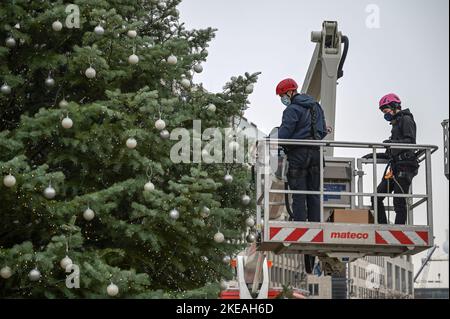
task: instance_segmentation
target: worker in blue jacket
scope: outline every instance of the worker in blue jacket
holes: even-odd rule
[[[278,134],[278,139],[321,140],[325,138],[327,134],[327,130],[324,113],[321,105],[310,96],[305,94],[298,94],[298,84],[292,79],[285,79],[279,83],[276,89],[276,94],[280,96],[282,102],[286,107]],[[283,148],[286,150],[289,167],[287,175],[288,183],[291,190],[298,190],[319,191],[320,187],[320,151],[319,147],[306,146],[289,146]],[[296,194],[292,196],[293,202],[292,208],[295,221],[299,221],[320,222],[320,195],[313,195]]]

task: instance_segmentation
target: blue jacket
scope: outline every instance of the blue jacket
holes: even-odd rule
[[[282,123],[277,134],[279,139],[310,139],[313,137],[311,133],[311,118],[310,107],[315,109],[317,116],[317,120],[316,125],[317,135],[319,135],[315,138],[321,140],[327,136],[327,131],[324,113],[321,105],[310,96],[305,94],[298,94],[293,97],[292,102],[286,109],[283,114]]]

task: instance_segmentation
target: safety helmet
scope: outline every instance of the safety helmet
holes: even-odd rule
[[[382,109],[390,104],[394,102],[394,103],[398,104],[398,108],[400,106],[401,102],[400,98],[395,94],[393,92],[382,97],[379,103],[379,108]]]
[[[282,81],[277,85],[276,89],[276,93],[277,95],[281,95],[286,93],[289,91],[298,89],[298,85],[294,79],[289,78]]]

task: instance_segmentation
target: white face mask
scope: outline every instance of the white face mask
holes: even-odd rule
[[[281,100],[282,104],[286,105],[284,106],[289,106],[291,103],[291,99],[287,94],[282,96],[281,95]]]

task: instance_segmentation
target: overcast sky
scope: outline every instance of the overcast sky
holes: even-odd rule
[[[443,173],[442,132],[441,122],[449,116],[449,0],[382,0],[372,1],[338,0],[184,0],[179,9],[188,29],[211,27],[218,28],[217,36],[210,44],[208,61],[204,65],[204,71],[195,81],[202,82],[209,91],[219,92],[230,77],[248,72],[263,72],[250,99],[251,105],[244,115],[266,133],[281,123],[283,107],[274,92],[277,82],[286,77],[294,77],[301,86],[309,65],[315,45],[310,42],[310,31],[319,31],[324,20],[338,20],[340,30],[350,38],[350,50],[344,70],[345,76],[338,82],[335,139],[341,141],[375,142],[387,139],[390,134],[390,127],[378,110],[378,100],[386,93],[395,92],[402,98],[404,107],[409,108],[415,116],[418,128],[418,144],[432,144],[440,147],[433,160],[434,215],[436,243],[441,246],[446,239],[445,231],[448,227],[449,197],[448,182]],[[367,5],[375,4],[380,12],[380,28],[367,28],[366,19],[371,13],[366,13]],[[428,280],[435,280],[440,272],[448,288],[448,264],[433,262]],[[424,183],[417,180],[414,191],[424,190]],[[416,270],[423,254],[415,257]],[[440,248],[434,256],[444,256]],[[417,216],[417,220],[423,220],[424,216]]]

